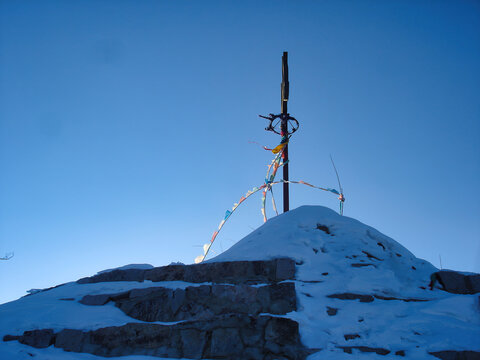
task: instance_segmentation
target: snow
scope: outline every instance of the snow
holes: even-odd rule
[[[349,217],[339,215],[328,208],[316,206],[304,206],[273,218],[223,253],[209,261],[259,260],[287,256],[297,261],[296,287],[300,311],[289,314],[291,318],[299,322],[302,341],[307,347],[324,349],[308,359],[352,359],[352,355],[345,353],[336,346],[364,346],[384,348],[393,351],[388,356],[357,353],[356,358],[398,358],[393,352],[405,349],[409,359],[432,359],[426,352],[445,350],[480,350],[480,314],[478,306],[478,295],[471,296],[450,294],[436,289],[432,291],[428,290],[430,274],[439,270],[426,261],[418,258],[396,241],[384,235],[375,229]],[[362,303],[358,300],[344,300],[328,298],[327,294],[350,293],[429,301],[420,302],[375,299],[372,303]],[[337,315],[329,316],[326,311],[326,306],[339,309]],[[344,334],[359,334],[361,338],[345,341]],[[317,229],[318,225],[326,226],[330,233]],[[364,267],[355,267],[351,264],[372,264]]]
[[[391,296],[428,296],[425,291],[419,291],[419,286],[427,286],[431,272],[439,270],[427,262],[417,258],[399,243],[357,220],[342,216],[327,208],[318,206],[303,206],[297,209],[273,218],[223,253],[209,261],[257,260],[288,256],[296,260],[298,265],[297,279],[305,281],[330,280],[321,286],[331,292],[338,291],[344,292],[379,293]],[[318,229],[318,225],[327,226],[331,234]],[[363,264],[372,264],[364,267],[352,267],[351,264]],[[375,256],[377,259],[369,259],[365,253]],[[321,274],[329,272],[327,277]]]
[[[335,359],[398,359],[394,351],[405,350],[408,359],[436,359],[427,352],[446,350],[469,350],[480,351],[480,312],[478,295],[454,295],[435,288],[432,292],[427,288],[431,273],[438,270],[428,262],[417,258],[399,243],[357,220],[342,216],[327,208],[316,206],[304,206],[271,219],[225,252],[209,261],[258,260],[289,256],[297,262],[296,286],[299,310],[285,315],[299,322],[302,342],[308,347],[324,349],[310,356],[308,360]],[[138,288],[163,286],[174,289],[203,285],[181,282],[112,282],[89,284],[68,283],[48,290],[39,292],[0,306],[0,338],[7,334],[18,335],[26,330],[51,328],[58,331],[64,328],[88,330],[109,326],[119,326],[131,322],[142,322],[129,317],[111,303],[103,306],[86,306],[77,302],[85,295],[116,293]],[[92,360],[101,358],[88,354],[68,353],[56,348],[36,349],[15,342],[0,342],[0,359],[5,360],[31,359],[33,354],[37,360],[76,359]],[[341,293],[352,293],[423,301],[384,300],[377,298],[371,302],[363,303],[358,300],[342,300],[326,296]],[[369,346],[389,349],[391,353],[384,356],[373,353],[361,353],[354,349],[352,354],[344,353],[340,346]],[[116,269],[151,268],[149,264],[133,264]],[[146,356],[128,356],[117,359],[132,360],[159,359]],[[327,307],[339,309],[334,317],[326,314]],[[345,340],[345,334],[358,334],[360,338]]]
[[[37,349],[27,346],[19,344],[14,342],[10,342],[5,346],[0,349],[1,360],[19,360],[23,359],[54,360],[94,360],[105,359],[104,357],[100,357],[89,354],[67,352],[52,346],[45,349]],[[116,360],[172,360],[172,358],[163,358],[139,355],[130,355],[132,356],[110,357],[107,359]],[[188,360],[186,359],[176,359],[179,360]]]
[[[127,265],[115,268],[109,269],[104,270],[97,273],[97,274],[101,274],[110,272],[116,270],[121,270],[136,269],[145,270],[153,268],[153,265],[149,264],[131,264]]]
[[[26,292],[31,295],[42,291],[45,289],[29,289],[31,290],[27,290]]]

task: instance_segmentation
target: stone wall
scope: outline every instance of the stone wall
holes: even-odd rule
[[[129,316],[139,320],[151,322],[156,321],[169,322],[185,320],[204,319],[223,314],[232,313],[250,315],[257,315],[261,313],[268,313],[278,315],[283,315],[292,311],[296,311],[296,296],[294,282],[283,283],[257,287],[253,287],[245,285],[210,285],[192,286],[185,289],[171,289],[160,287],[137,289],[117,294],[86,295],[79,302],[86,305],[103,305],[110,301],[115,302],[116,306]]]
[[[243,261],[221,262],[204,263],[193,265],[172,265],[143,270],[139,269],[115,270],[78,280],[77,283],[81,284],[116,281],[140,281],[149,280],[153,282],[168,281],[182,281],[194,283],[202,283],[206,282],[240,284],[255,284],[276,282],[295,278],[295,261],[289,258],[279,258],[267,261]]]
[[[115,294],[86,295],[79,302],[86,306],[101,306],[112,302],[129,317],[143,321],[180,322],[167,325],[144,323],[132,323],[89,331],[65,329],[56,333],[50,329],[27,331],[18,336],[6,335],[4,341],[17,340],[23,344],[39,348],[53,346],[69,351],[87,353],[107,357],[133,355],[197,359],[302,360],[313,351],[304,347],[300,340],[298,323],[291,319],[279,317],[297,309],[295,283],[286,281],[295,278],[295,264],[292,259],[281,258],[267,261],[245,261],[210,263],[194,265],[174,265],[144,270],[137,269],[115,270],[79,280],[78,284],[85,284],[112,281],[184,281],[192,283],[213,283],[208,285],[189,286],[184,289],[179,288],[155,287],[137,289]]]
[[[184,322],[173,325],[165,325],[141,323],[131,323],[117,327],[108,327],[86,332],[81,330],[67,329],[55,333],[50,329],[27,331],[22,336],[5,336],[4,341],[18,340],[20,343],[38,348],[44,348],[52,345],[70,352],[90,353],[95,355],[107,357],[135,355],[144,355],[165,357],[200,359],[205,358],[224,359],[303,360],[311,352],[300,343],[298,323],[290,319],[278,317],[264,316],[254,316],[235,314],[225,314],[209,320]]]

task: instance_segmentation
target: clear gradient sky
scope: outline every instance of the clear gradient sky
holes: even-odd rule
[[[444,268],[480,272],[480,3],[474,0],[454,1],[115,1],[4,1],[0,1],[0,255],[13,251],[16,257],[0,263],[0,303],[16,299],[32,288],[44,288],[90,275],[104,269],[132,263],[149,263],[158,267],[174,261],[192,263],[226,212],[248,189],[261,184],[272,155],[253,142],[275,147],[280,137],[263,130],[267,123],[256,115],[280,111],[281,54],[288,50],[290,70],[290,111],[302,124],[290,144],[290,178],[325,186],[338,187],[328,154],[334,155],[346,195],[345,214],[372,226],[396,240],[418,256],[440,267],[439,254]],[[259,196],[251,197],[232,217],[212,249],[218,254],[262,224]],[[337,200],[330,194],[299,186],[291,188],[291,208],[312,203],[338,209]]]

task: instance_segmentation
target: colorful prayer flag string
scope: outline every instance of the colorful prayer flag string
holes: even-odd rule
[[[334,167],[339,185],[340,192],[332,188],[325,188],[313,185],[304,181],[282,180],[275,181],[276,174],[279,168],[286,163],[281,162],[283,151],[288,143],[289,137],[283,136],[280,144],[272,149],[264,148],[275,154],[274,158],[268,166],[264,184],[247,191],[245,195],[241,197],[237,204],[235,202],[231,210],[227,210],[223,219],[220,223],[217,229],[213,234],[210,242],[203,245],[203,254],[195,258],[195,263],[200,263],[204,261],[210,250],[210,249],[219,233],[225,224],[241,203],[242,203],[250,196],[262,190],[262,204],[261,211],[265,223],[267,221],[266,210],[266,200],[267,192],[270,191],[272,196],[272,205],[275,212],[278,216],[278,214],[273,194],[273,186],[281,183],[300,184],[337,195],[340,202],[340,214],[343,215],[343,204],[345,200],[338,173],[332,158],[331,160]]]

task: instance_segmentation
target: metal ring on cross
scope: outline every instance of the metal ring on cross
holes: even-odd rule
[[[264,129],[273,132],[279,135],[282,135],[280,129],[282,121],[286,116],[287,124],[287,135],[290,135],[297,131],[299,127],[299,122],[293,117],[288,114],[281,114],[275,115],[270,113],[269,116],[265,116],[259,115],[261,117],[270,121],[269,125]]]

